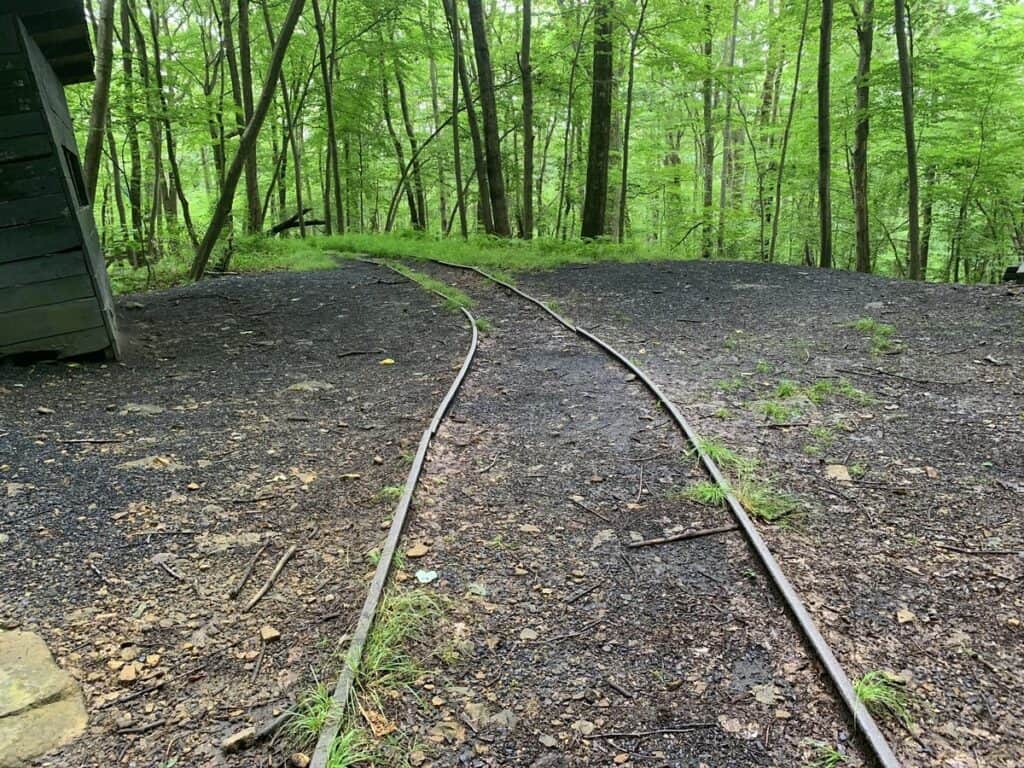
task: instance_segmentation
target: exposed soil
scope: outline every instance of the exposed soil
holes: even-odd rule
[[[320,672],[355,620],[373,567],[367,553],[381,542],[393,500],[381,490],[403,483],[410,455],[465,352],[469,337],[464,320],[441,309],[434,297],[376,267],[352,263],[337,271],[220,279],[195,286],[120,299],[119,310],[129,345],[124,364],[48,363],[0,368],[0,625],[41,632],[57,658],[82,684],[91,720],[85,736],[41,764],[67,766],[135,766],[280,765],[266,748],[225,759],[217,746],[223,737],[290,705],[313,671]],[[291,546],[298,548],[269,592],[250,612],[243,610]],[[235,600],[227,596],[255,556],[253,575]],[[281,638],[262,644],[260,630],[269,625]]]
[[[417,264],[418,268],[459,286],[476,300],[475,313],[491,323],[458,399],[435,440],[405,533],[411,554],[427,552],[407,567],[438,574],[429,588],[449,599],[447,616],[424,647],[437,649],[428,670],[395,719],[414,746],[414,766],[544,766],[646,764],[665,766],[798,765],[814,753],[814,741],[840,746],[858,762],[842,713],[737,532],[633,550],[630,542],[675,532],[728,525],[727,512],[685,500],[679,493],[702,477],[683,440],[645,389],[599,350],[556,325],[542,312],[466,273]]]
[[[906,766],[1015,766],[1024,764],[1024,593],[1024,294],[1019,288],[922,285],[840,272],[732,263],[667,263],[663,264],[604,264],[522,276],[521,287],[557,303],[569,317],[614,343],[655,377],[705,436],[717,438],[761,461],[762,471],[803,501],[805,513],[784,526],[763,526],[765,536],[851,676],[879,668],[902,674],[911,698],[912,734],[889,719],[882,722]],[[865,316],[894,327],[887,349],[871,350],[870,332],[852,325]],[[842,379],[872,399],[840,391]]]

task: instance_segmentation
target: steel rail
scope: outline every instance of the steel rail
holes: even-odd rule
[[[774,585],[807,643],[817,657],[863,738],[881,768],[900,768],[900,764],[891,747],[870,713],[859,699],[849,678],[814,622],[799,596],[757,529],[755,524],[733,492],[730,484],[716,463],[704,450],[699,435],[675,405],[646,373],[612,346],[595,335],[573,324],[535,297],[478,267],[453,263],[437,259],[428,260],[446,267],[474,272],[486,279],[516,294],[541,309],[566,328],[593,343],[635,375],[667,410],[697,454],[706,471],[726,493],[726,502],[742,533]]]
[[[469,323],[472,334],[470,345],[459,371],[435,412],[429,425],[422,435],[401,496],[393,511],[393,519],[362,609],[346,654],[343,668],[332,695],[331,714],[320,733],[309,766],[313,768],[325,768],[329,764],[332,748],[340,730],[354,689],[363,652],[370,633],[413,496],[424,466],[429,445],[451,405],[471,366],[477,350],[479,336],[475,319],[465,307],[459,307]],[[359,260],[366,262],[394,270],[389,264],[363,259]],[[430,291],[446,299],[438,291]]]

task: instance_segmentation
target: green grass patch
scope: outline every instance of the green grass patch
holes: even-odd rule
[[[482,333],[487,333],[491,331],[494,325],[486,318],[482,317],[475,317],[475,325],[478,331]]]
[[[722,468],[736,471],[740,473],[745,473],[753,470],[756,465],[754,460],[742,457],[729,448],[725,444],[713,439],[701,439],[698,444],[701,452]],[[687,455],[695,456],[697,451],[692,451]]]
[[[858,679],[854,684],[855,693],[868,710],[874,715],[880,717],[891,717],[908,729],[914,724],[909,711],[909,697],[905,689],[905,682],[892,675],[878,670],[870,671]]]
[[[464,240],[457,238],[442,238],[425,233],[404,232],[388,234],[351,234],[311,238],[309,242],[324,250],[345,253],[362,253],[396,258],[419,259],[436,259],[467,266],[478,266],[510,283],[508,273],[547,269],[573,264],[590,264],[598,262],[612,262],[633,263],[662,260],[685,260],[693,257],[664,245],[647,243],[640,247],[603,241],[585,243],[578,241],[565,241],[555,238],[535,238],[529,241],[476,235]]]
[[[732,489],[734,494],[751,517],[770,523],[776,523],[789,516],[797,510],[798,506],[797,500],[789,495],[778,491],[767,482],[751,477],[744,477]]]
[[[770,400],[760,403],[760,408],[768,420],[775,424],[784,424],[792,422],[800,418],[801,414],[800,410],[793,406],[774,400]]]
[[[849,762],[848,757],[830,744],[822,742],[817,742],[812,744],[813,752],[809,761],[805,764],[805,768],[836,768]]]
[[[473,301],[468,295],[451,285],[400,263],[390,265],[399,273],[418,284],[425,289],[442,295],[445,299],[445,307],[453,311],[462,308],[470,309],[473,305]]]
[[[848,325],[869,339],[870,347],[873,354],[880,354],[892,350],[893,346],[891,338],[895,330],[892,325],[880,322],[870,317],[861,317]]]
[[[725,503],[727,495],[727,490],[716,483],[712,481],[701,481],[680,492],[682,497],[700,504],[708,506],[720,506]]]
[[[301,746],[305,746],[315,742],[324,726],[335,710],[331,691],[323,683],[316,681],[313,686],[301,695],[291,718],[285,727],[286,733],[293,741]]]
[[[782,380],[776,387],[774,394],[775,397],[779,399],[786,399],[791,398],[800,393],[800,387],[796,382],[789,380]]]

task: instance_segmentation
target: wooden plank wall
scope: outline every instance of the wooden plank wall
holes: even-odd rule
[[[87,237],[96,238],[90,208],[79,208],[70,185],[70,172],[60,144],[77,149],[63,90],[43,57],[12,15],[0,15],[0,248],[0,355],[29,351],[51,351],[64,356],[110,348],[113,313],[109,286],[102,271],[104,293],[98,292],[93,268],[103,269],[101,257],[97,265],[83,239],[82,220],[88,220]],[[110,319],[103,316],[103,309],[111,309]]]
[[[51,351],[63,356],[111,348],[116,332],[112,300],[89,206],[80,206],[71,185],[71,170],[62,147],[77,155],[77,149],[62,87],[45,59],[14,17],[0,15],[0,244],[0,356],[27,351]]]

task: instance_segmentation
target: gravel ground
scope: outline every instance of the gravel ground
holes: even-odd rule
[[[476,301],[475,313],[490,323],[467,381],[433,446],[405,536],[417,569],[438,574],[430,588],[445,598],[450,610],[423,646],[434,651],[428,670],[397,712],[386,712],[415,745],[414,766],[711,765],[799,765],[813,755],[816,741],[840,746],[858,763],[841,711],[737,532],[642,548],[629,548],[629,543],[676,532],[728,525],[727,512],[686,500],[681,493],[701,476],[682,439],[644,388],[593,346],[564,331],[540,311],[466,273],[416,265],[468,292]]]
[[[753,264],[696,262],[571,268],[522,276],[520,286],[560,305],[569,317],[606,338],[644,366],[703,432],[754,458],[777,487],[800,498],[805,511],[782,526],[763,526],[765,536],[851,676],[887,669],[904,680],[913,721],[907,729],[888,717],[882,722],[906,766],[982,767],[1024,765],[1024,594],[1024,384],[1024,293],[1020,288],[922,285],[848,273]],[[892,327],[890,335],[870,324],[865,317]]]
[[[380,268],[352,263],[330,272],[225,278],[179,289],[121,298],[118,305],[129,348],[123,364],[45,363],[0,366],[0,625],[40,631],[58,659],[82,684],[91,718],[86,735],[41,765],[76,766],[162,766],[281,765],[282,744],[224,760],[217,746],[222,738],[289,705],[313,675],[336,671],[329,657],[354,623],[373,567],[369,554],[382,540],[393,499],[381,490],[404,482],[410,455],[465,352],[469,339],[464,320],[441,309],[435,298]],[[270,591],[250,612],[244,608],[292,546],[297,550]],[[227,595],[253,560],[252,576],[235,600]]]

